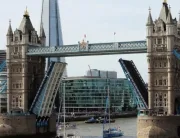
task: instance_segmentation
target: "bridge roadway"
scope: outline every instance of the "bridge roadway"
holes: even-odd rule
[[[61,57],[80,56],[103,55],[122,54],[145,53],[147,52],[147,48],[146,41],[144,40],[140,41],[135,41],[121,42],[103,43],[99,43],[89,44],[89,42],[78,42],[78,44],[74,45],[67,45],[51,47],[47,46],[45,47],[36,46],[34,45],[30,45],[30,46],[27,53],[25,54],[32,56],[36,56],[55,57]]]

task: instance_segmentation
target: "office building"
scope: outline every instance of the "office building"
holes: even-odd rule
[[[127,110],[132,110],[130,109],[135,108],[136,104],[134,96],[134,90],[131,86],[129,81],[127,79],[121,78],[117,78],[113,79],[109,78],[91,77],[83,76],[85,77],[72,77],[66,78],[62,81],[61,88],[61,101],[63,101],[63,89],[65,89],[65,102],[66,112],[94,112],[92,111],[104,112],[106,100],[106,98],[108,94],[108,90],[109,90],[110,100],[110,107],[113,112],[119,112]]]

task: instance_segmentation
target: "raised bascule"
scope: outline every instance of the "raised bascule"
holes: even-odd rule
[[[7,114],[0,114],[0,137],[31,137],[48,138],[56,135],[56,117],[53,112],[55,99],[67,64],[63,62],[56,61],[52,61],[45,73],[45,57],[52,57],[87,56],[99,55],[143,53],[147,53],[148,69],[149,78],[148,83],[148,89],[140,74],[132,61],[120,59],[119,62],[126,76],[136,91],[136,93],[142,102],[141,104],[137,103],[140,110],[138,117],[137,125],[138,129],[137,134],[138,138],[180,138],[180,96],[179,92],[180,76],[180,18],[179,21],[172,18],[171,12],[166,1],[164,1],[159,18],[153,22],[150,10],[147,25],[147,41],[141,41],[118,42],[106,43],[100,43],[92,44],[82,41],[74,45],[54,46],[52,47],[46,46],[46,36],[42,23],[40,29],[40,34],[39,37],[31,22],[29,14],[26,9],[20,25],[13,33],[10,22],[7,35],[7,42],[6,61],[3,61],[0,65],[0,73],[7,65],[7,80],[4,80],[0,85],[4,86],[0,93],[7,92]]]

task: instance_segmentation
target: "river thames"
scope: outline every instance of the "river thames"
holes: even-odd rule
[[[79,122],[73,122],[71,123],[76,123],[77,127],[78,128],[74,129],[66,130],[66,134],[74,134],[75,136],[92,137],[102,137],[102,131],[103,127],[102,124],[87,124],[81,121]],[[136,137],[137,127],[137,118],[135,117],[131,118],[122,118],[116,119],[116,121],[115,123],[111,123],[110,126],[113,127],[120,127],[121,129],[124,133],[124,137],[120,137],[123,138],[134,138]],[[61,135],[63,135],[63,131],[64,130],[60,131]],[[108,128],[109,127],[107,123],[106,128]]]

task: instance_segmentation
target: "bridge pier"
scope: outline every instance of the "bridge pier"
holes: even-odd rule
[[[34,115],[0,115],[0,138],[2,137],[4,138],[8,137],[13,138],[15,137],[20,138],[20,137],[25,138],[29,137],[38,138],[49,138],[54,136],[55,138],[56,134],[56,116],[54,115],[51,116],[49,120],[49,125],[48,123],[47,129],[42,128],[44,127],[39,127],[39,129],[37,129],[36,120],[36,116]]]
[[[137,122],[137,138],[179,138],[180,134],[180,116],[139,116]]]

